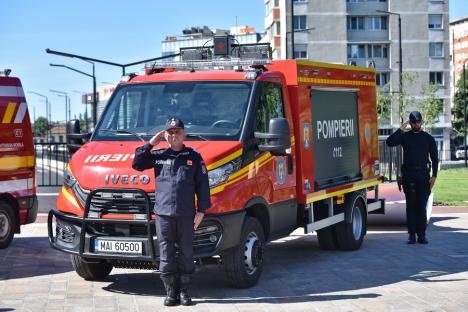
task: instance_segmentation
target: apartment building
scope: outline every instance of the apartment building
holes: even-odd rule
[[[411,73],[415,79],[406,91],[417,99],[421,98],[423,88],[429,84],[438,84],[437,98],[441,101],[441,112],[432,132],[437,141],[442,158],[449,158],[451,121],[450,96],[449,14],[449,1],[433,0],[265,0],[265,37],[262,41],[270,42],[273,49],[273,56],[279,59],[294,58],[343,64],[354,64],[360,66],[375,67],[377,71],[376,83],[380,88],[389,83],[389,92],[395,93],[399,92],[399,36],[398,13],[401,18],[403,72]],[[392,103],[391,119],[381,125],[381,134],[387,134],[399,125],[398,103]]]
[[[452,96],[456,92],[455,88],[458,81],[462,76],[463,67],[463,63],[466,62],[464,66],[468,66],[468,16],[460,19],[456,20],[450,22],[450,30],[451,44],[450,48],[452,60]]]

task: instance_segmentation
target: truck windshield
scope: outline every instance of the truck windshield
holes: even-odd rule
[[[239,140],[242,126],[252,86],[250,82],[225,81],[221,82],[172,82],[124,85],[117,89],[111,101],[107,106],[92,140],[111,141],[135,141],[139,140],[137,136],[130,134],[135,133],[148,140],[155,134],[165,128],[165,124],[168,118],[177,117],[184,122],[188,140]],[[126,130],[124,131],[108,131],[110,130]]]

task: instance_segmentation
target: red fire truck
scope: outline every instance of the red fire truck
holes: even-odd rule
[[[35,180],[35,157],[31,125],[26,101],[20,80],[9,76],[11,70],[0,71],[0,249],[8,247],[12,240],[15,233],[20,233],[20,225],[34,222],[37,215],[37,204]]]
[[[296,229],[303,228],[306,233],[317,232],[319,244],[324,249],[356,250],[360,248],[366,233],[367,213],[384,209],[383,199],[366,197],[369,190],[377,191],[380,182],[376,104],[375,71],[371,69],[295,60],[228,60],[194,61],[195,50],[186,61],[147,65],[147,75],[128,75],[115,90],[88,142],[80,147],[86,134],[79,134],[79,126],[75,120],[69,124],[70,148],[76,151],[69,164],[57,205],[49,214],[49,239],[53,247],[70,254],[74,268],[81,277],[91,280],[107,277],[113,267],[154,268],[158,263],[158,247],[152,210],[155,188],[153,171],[138,172],[131,169],[135,148],[163,128],[168,117],[176,116],[183,120],[188,134],[186,144],[201,153],[209,171],[212,206],[207,212],[202,224],[196,231],[193,243],[195,256],[202,261],[211,257],[223,264],[228,282],[237,287],[251,287],[259,279],[264,263],[264,249],[266,242],[287,236]],[[203,59],[207,54],[199,53]]]

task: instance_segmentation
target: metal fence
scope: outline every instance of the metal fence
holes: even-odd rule
[[[62,186],[63,173],[68,163],[70,156],[67,150],[66,143],[34,143],[36,159],[36,176],[37,186]]]

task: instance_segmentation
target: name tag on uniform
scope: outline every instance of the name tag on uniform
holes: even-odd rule
[[[192,166],[192,160],[187,160],[187,164],[188,166]]]

